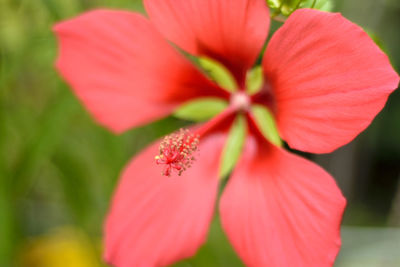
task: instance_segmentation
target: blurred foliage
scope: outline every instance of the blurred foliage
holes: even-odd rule
[[[150,142],[188,123],[184,121],[169,117],[144,127],[116,136],[96,124],[54,70],[53,66],[56,55],[56,42],[50,27],[57,22],[97,7],[121,8],[143,12],[143,4],[138,0],[0,0],[0,219],[0,266],[62,266],[54,262],[59,254],[59,261],[66,257],[90,262],[83,266],[97,266],[100,262],[102,222],[120,172],[131,157]],[[387,106],[370,128],[357,139],[353,156],[358,158],[355,162],[352,184],[348,190],[349,206],[345,219],[345,224],[360,225],[385,226],[396,191],[400,169],[400,95],[397,91],[390,98]],[[385,46],[396,68],[400,67],[399,35],[400,19],[400,4],[395,0],[379,2],[378,9],[375,1],[349,0],[335,2],[334,6],[348,17],[372,31]],[[181,262],[175,266],[242,266],[223,234],[219,224],[217,219],[212,225],[207,243],[194,258]],[[327,163],[327,167],[338,179],[339,184],[347,193],[339,168],[330,169]],[[344,256],[348,247],[359,245],[349,243],[352,231],[344,232]],[[322,157],[321,162],[335,162],[336,155]],[[362,5],[363,9],[354,9],[353,6]],[[375,17],[378,22],[371,24]],[[303,4],[311,5],[308,0]]]
[[[300,8],[312,8],[324,11],[332,11],[334,6],[334,1],[332,0],[267,0],[267,2],[268,6],[272,9],[273,13],[273,17],[278,15],[281,14],[285,16],[288,16],[296,10]]]
[[[0,266],[12,266],[27,237],[47,232],[54,227],[71,224],[93,236],[100,236],[103,218],[108,206],[109,200],[120,171],[131,156],[151,141],[179,127],[185,123],[172,118],[167,118],[152,125],[131,131],[121,136],[115,136],[103,128],[96,125],[54,70],[53,66],[56,55],[56,44],[51,28],[55,22],[78,14],[84,10],[103,6],[142,10],[141,1],[106,1],[20,0],[0,0],[0,45],[1,50],[0,101],[0,178]]]

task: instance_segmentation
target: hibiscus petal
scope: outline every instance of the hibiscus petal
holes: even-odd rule
[[[264,266],[273,267],[289,266],[293,267],[326,266],[332,266],[340,246],[340,224],[346,201],[331,176],[320,167],[311,162],[272,145],[258,142],[251,136],[247,142],[243,155],[235,169],[225,189],[220,202],[220,209],[222,225],[235,249],[246,265],[260,267]]]
[[[330,152],[349,142],[368,126],[376,115],[384,106],[389,94],[398,86],[399,78],[392,68],[386,55],[381,51],[361,28],[345,19],[339,14],[334,14],[308,9],[302,9],[294,12],[272,38],[267,48],[263,62],[264,71],[275,95],[277,120],[280,133],[292,148],[315,153],[323,153]]]
[[[183,49],[190,53],[201,56],[207,56],[219,61],[232,71],[238,81],[239,85],[243,86],[246,72],[252,65],[256,59],[261,49],[268,34],[269,24],[269,11],[264,0],[145,0],[144,3],[151,20],[162,33],[170,40],[178,45]]]
[[[225,92],[211,83],[188,61],[167,43],[147,19],[138,14],[122,11],[96,10],[58,24],[54,28],[58,38],[60,47],[56,66],[62,75],[72,87],[78,96],[98,121],[116,132],[121,132],[135,126],[141,125],[169,114],[181,103],[192,98],[200,96],[227,96]]]
[[[138,155],[128,166],[124,172],[113,201],[112,207],[105,226],[105,260],[119,267],[128,266],[164,266],[193,255],[205,240],[213,212],[217,193],[220,156],[226,137],[225,131],[216,132],[210,128],[221,128],[227,122],[232,120],[230,112],[220,125],[210,121],[208,129],[203,127],[198,130],[204,137],[200,138],[199,152],[193,165],[180,176],[167,177],[161,175],[162,167],[155,164],[154,158],[159,152],[158,147],[159,143],[154,144]]]

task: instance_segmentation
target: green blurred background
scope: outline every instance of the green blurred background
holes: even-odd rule
[[[133,155],[151,141],[186,123],[173,118],[168,118],[144,127],[116,136],[94,123],[90,117],[52,67],[56,56],[56,41],[50,29],[54,23],[97,7],[122,8],[144,12],[140,0],[0,0],[0,266],[64,267],[68,266],[83,267],[101,266],[101,237],[102,223],[114,187],[123,166]],[[349,202],[343,225],[343,247],[335,266],[400,266],[400,92],[395,92],[371,126],[352,143],[331,154],[318,156],[306,155],[323,166],[334,175]],[[400,70],[400,0],[339,0],[334,2],[334,10],[339,11],[374,35],[380,44],[390,57],[395,69]],[[223,234],[216,219],[212,225],[208,241],[194,258],[181,262],[176,266],[242,266]]]

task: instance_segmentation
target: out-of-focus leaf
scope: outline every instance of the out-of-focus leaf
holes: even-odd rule
[[[82,1],[76,0],[62,1],[64,0],[43,0],[41,1],[46,8],[51,14],[53,18],[58,20],[62,18],[65,18],[73,16],[78,14],[81,9]]]
[[[89,210],[97,207],[94,205],[93,196],[90,189],[92,188],[91,183],[88,179],[90,176],[87,168],[82,164],[86,164],[79,152],[72,153],[65,146],[62,151],[58,151],[53,158],[53,162],[58,171],[61,182],[61,190],[63,190],[66,205],[67,205],[78,223],[83,226],[89,226],[89,221],[91,213]]]
[[[199,250],[194,257],[182,261],[178,263],[173,265],[173,267],[239,267],[243,267],[243,264],[229,242],[221,226],[220,219],[217,215],[213,220],[210,226],[209,234],[206,242]]]
[[[342,247],[337,259],[335,266],[340,267],[376,267],[380,266],[391,267],[395,267],[400,266],[400,256],[399,252],[400,236],[400,229],[392,228],[364,227],[354,227],[344,226],[341,231],[342,241]]]
[[[9,9],[7,5],[2,5],[0,9],[0,46],[5,48],[8,52],[9,51],[16,53],[26,41],[26,34],[24,25],[22,21],[22,17],[18,13],[14,12],[10,9]]]
[[[251,110],[256,122],[264,136],[272,143],[278,146],[282,146],[282,142],[280,138],[276,124],[272,113],[265,107],[261,105],[253,105],[251,109]]]
[[[220,177],[223,178],[227,177],[235,165],[240,156],[244,142],[246,133],[246,126],[247,128],[246,122],[243,116],[239,115],[235,120],[230,130],[227,141],[223,150],[222,155],[222,159],[220,173]]]
[[[9,72],[8,68],[5,48],[0,41],[0,219],[0,266],[10,266],[13,256],[16,237],[18,229],[15,214],[16,211],[14,205],[15,203],[12,198],[10,187],[10,182],[7,163],[5,159],[7,158],[8,149],[6,149],[7,139],[7,124],[6,89],[6,82]],[[0,9],[4,6],[0,2]],[[0,24],[2,19],[0,18]]]
[[[145,11],[142,0],[137,0],[121,1],[99,0],[98,3],[99,1],[98,5],[103,6],[122,9],[135,10],[133,11],[145,13]]]
[[[383,40],[374,32],[369,30],[365,30],[369,36],[375,43],[377,45],[387,54],[388,54],[388,51],[384,44]]]
[[[317,9],[323,11],[332,11],[333,7],[334,7],[333,2],[332,0],[267,0],[267,3],[269,7],[273,10],[272,15],[273,16],[277,16],[275,15],[281,14],[285,16],[288,16],[296,10],[300,8],[310,8]]]
[[[274,11],[270,14],[273,16],[275,16],[279,14],[282,14],[286,16],[293,12],[295,10],[300,7],[300,4],[305,0],[267,0],[267,2],[268,6]]]
[[[40,165],[40,162],[49,155],[62,137],[65,129],[68,125],[69,118],[79,107],[79,106],[75,98],[69,93],[63,92],[58,100],[45,111],[43,117],[38,126],[37,131],[28,138],[26,145],[23,151],[21,152],[19,161],[15,167],[13,175],[14,189],[17,194],[23,192],[31,183],[30,179]]]
[[[0,177],[0,234],[0,266],[10,266],[15,251],[14,250],[18,228],[15,216],[15,210],[14,203],[12,199],[10,190],[8,190],[6,181],[5,177]],[[4,172],[0,174],[0,175],[4,175]]]
[[[282,1],[278,0],[267,0],[267,3],[270,8],[279,8],[281,4]]]
[[[217,98],[201,98],[191,101],[187,102],[180,107],[174,112],[174,116],[181,119],[193,121],[204,121],[209,119],[213,117],[221,112],[228,106],[227,102],[221,99]]]
[[[236,91],[238,87],[236,82],[233,76],[227,68],[220,63],[212,59],[204,57],[200,57],[199,62],[200,66],[204,69],[211,79],[214,81],[223,88],[231,92]]]
[[[258,66],[254,68],[247,73],[246,82],[246,89],[247,93],[251,95],[257,93],[261,88],[264,80],[262,68],[261,66]]]
[[[302,1],[301,8],[312,8],[317,9],[323,11],[331,12],[333,10],[334,6],[334,2],[331,0],[316,0],[314,4],[314,0],[304,0],[306,1]]]

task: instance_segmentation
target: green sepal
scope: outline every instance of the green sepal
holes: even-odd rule
[[[225,100],[217,98],[199,98],[185,103],[176,110],[173,114],[175,117],[186,120],[199,122],[200,121],[204,121],[210,119],[218,114],[224,110],[228,105],[228,104]]]
[[[220,176],[222,179],[227,177],[235,165],[239,158],[243,147],[247,130],[247,126],[246,121],[242,114],[236,117],[236,118],[229,132],[228,138],[223,150],[222,153],[220,173]]]
[[[230,92],[235,92],[238,88],[237,84],[235,79],[231,73],[225,66],[218,62],[212,59],[204,57],[200,57],[198,60],[199,64],[205,71],[208,76],[216,83],[224,89]]]
[[[282,146],[282,141],[279,135],[279,133],[272,113],[265,107],[261,105],[255,105],[251,106],[251,111],[253,115],[257,125],[264,136],[264,137],[277,146]]]
[[[246,90],[248,94],[252,95],[258,92],[261,88],[263,84],[264,80],[262,67],[261,66],[257,66],[251,70],[247,73],[246,82]]]

